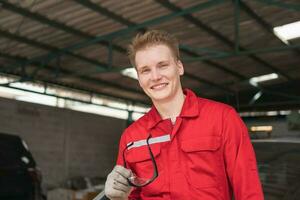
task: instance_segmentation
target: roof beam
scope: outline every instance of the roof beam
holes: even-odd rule
[[[90,1],[91,0],[73,0],[76,2],[96,12],[97,12],[102,15],[112,19],[115,21],[128,26],[133,26],[137,24],[132,22],[131,21],[126,19],[123,17],[112,12],[106,8],[103,7]]]
[[[112,12],[107,9],[96,4],[88,0],[75,0],[76,2],[85,6],[92,10],[93,10],[114,20],[122,24],[129,26],[134,26],[138,24],[126,19],[123,17]],[[247,78],[237,73],[232,71],[221,65],[212,61],[203,61],[203,62],[216,68],[235,77],[239,79],[245,79]],[[185,49],[181,47],[180,46],[180,50],[185,53],[195,57],[196,57],[200,56],[196,53],[189,50]]]
[[[58,52],[62,51],[62,49],[43,43],[21,36],[2,30],[0,30],[0,35],[2,36],[21,43],[24,43],[31,46],[38,48],[43,49],[47,51]],[[90,64],[94,65],[99,69],[102,71],[107,71],[109,67],[107,64],[79,55],[72,52],[64,52],[68,55],[73,57]],[[23,63],[21,64],[25,64],[27,63]]]
[[[186,15],[181,16],[188,21],[194,24],[200,28],[204,30],[232,48],[235,49],[235,45],[234,42],[233,42],[217,31],[205,24],[203,22],[189,14],[184,14]],[[258,57],[254,55],[249,55],[249,57],[259,63],[275,72],[288,79],[291,80],[292,78],[280,70],[276,68],[270,64]],[[182,9],[173,4],[168,1],[160,0],[154,0],[158,3],[165,7],[174,12],[180,12]],[[240,46],[241,51],[242,50],[246,50],[244,47]]]
[[[184,76],[193,80],[195,80],[210,86],[217,88],[222,91],[228,94],[233,94],[236,92],[232,90],[227,87],[217,84],[216,84],[212,82],[199,77],[189,73],[185,72],[184,75]]]
[[[23,43],[39,48],[51,51],[59,51],[61,50],[57,48],[52,46],[29,39],[25,37],[20,36],[1,30],[0,31],[0,35],[17,41]],[[83,57],[83,56],[75,54],[71,52],[68,52],[67,54],[76,58],[95,65],[99,66],[103,66],[106,68],[100,68],[103,69],[107,69],[107,65],[91,59]],[[203,82],[207,84],[218,88],[224,90],[224,88],[220,86],[209,81],[200,80]],[[74,73],[70,74],[70,71],[68,74],[64,73],[66,77],[70,76],[74,77],[78,77],[82,78],[83,77],[79,75]],[[28,60],[22,59],[16,59],[19,63],[26,64],[28,63]],[[12,67],[6,67],[7,71],[8,70],[12,69]],[[191,78],[195,80],[195,76],[188,76]],[[30,64],[38,63],[40,62],[36,61]],[[39,66],[43,65],[45,64],[40,63]],[[127,87],[126,90],[131,90]],[[229,89],[227,89],[224,91],[229,91]],[[57,70],[53,68],[54,72],[55,71]],[[139,92],[137,89],[135,92]],[[108,84],[108,81],[107,83],[104,84]],[[123,88],[121,89],[125,89],[126,88]],[[200,78],[196,79],[199,80],[199,79]],[[5,66],[4,69],[5,71]],[[115,87],[117,86],[116,84]]]
[[[77,99],[73,97],[69,97],[51,94],[46,91],[44,92],[40,92],[22,88],[11,86],[10,84],[6,84],[4,85],[0,85],[0,86],[9,88],[23,91],[32,93],[44,95],[54,97],[61,99],[74,101],[86,104],[89,104],[101,106],[117,110],[127,111],[130,112],[134,112],[132,111],[127,109],[119,108],[114,107],[105,105],[106,104],[101,104],[92,102],[92,97],[95,95],[103,96],[110,98],[118,99],[119,100],[126,101],[126,103],[130,103],[133,104],[137,103],[142,104],[145,106],[150,106],[149,104],[142,101],[134,101],[131,99],[127,99],[125,98],[121,99],[112,95],[108,97],[107,95],[100,93],[91,93],[89,94],[91,99],[89,100],[85,100]],[[46,90],[48,82],[38,81],[43,84],[44,84],[44,87]],[[71,88],[78,91],[81,89],[75,88]],[[61,87],[61,85],[56,84],[54,83],[53,85],[59,86]],[[143,115],[143,112],[139,112],[137,113],[142,113]],[[82,92],[87,92],[85,91],[79,91]],[[66,87],[64,86],[62,86],[62,87]],[[69,85],[68,88],[70,88]]]
[[[18,7],[6,2],[2,2],[2,7],[14,12],[16,12],[26,17],[30,18],[57,28],[65,31],[66,32],[87,38],[92,37],[82,32],[67,26],[63,24],[49,19],[37,13],[30,12],[25,9]],[[52,46],[47,44],[45,44],[23,37],[4,31],[0,30],[0,34],[6,37],[35,47],[44,49],[50,51],[56,51],[61,52],[62,50]],[[204,83],[218,88],[224,90],[228,92],[233,92],[226,88],[218,85],[206,80],[201,79],[191,74],[187,74],[188,77],[195,80],[198,80]],[[89,62],[89,63],[98,65],[100,64],[95,61],[73,53],[68,51],[63,50],[66,54],[70,55],[82,60]],[[113,18],[118,21],[124,23],[129,26],[137,25],[121,18],[116,17],[116,14]],[[101,10],[102,14],[104,13],[110,17],[113,16],[111,12],[106,12],[109,11],[93,7],[99,12]],[[25,59],[20,59],[14,58],[14,60],[17,60],[23,63],[28,63],[29,60]],[[38,63],[37,64],[35,60],[32,64],[33,64],[39,67],[45,65],[44,63]],[[50,67],[46,65],[46,69],[53,71],[54,67]],[[87,5],[91,8],[91,4],[88,2],[83,4]],[[211,65],[217,65],[209,61],[205,61]],[[223,70],[227,68],[218,67]],[[186,53],[190,53],[184,49]],[[96,80],[98,84],[100,80]],[[69,75],[70,73],[63,72]],[[105,64],[99,63],[103,66]],[[103,84],[102,80],[100,84]],[[82,78],[84,77],[79,77]]]
[[[256,14],[245,2],[241,1],[240,2],[240,7],[250,16],[254,19],[255,19],[258,24],[265,30],[270,33],[271,33],[272,36],[282,43],[282,44],[287,45],[286,43],[285,43],[276,36],[273,31],[273,27],[263,19]],[[298,57],[300,54],[300,50],[298,49],[294,49],[294,52],[298,54]]]
[[[201,61],[220,70],[237,78],[240,80],[245,80],[248,78],[244,76],[231,70],[230,70],[224,66],[218,63],[208,60],[203,60]],[[186,47],[181,47],[180,50],[185,53],[191,56],[195,57],[199,57],[199,53],[198,55],[195,51],[192,51],[192,49],[184,48]]]
[[[298,4],[285,3],[284,1],[276,0],[255,0],[255,1],[266,4],[279,7],[282,8],[294,11],[300,11],[300,5]]]
[[[63,30],[70,33],[78,35],[82,37],[88,37],[88,36],[62,24],[49,19],[39,14],[31,12],[19,7],[17,7],[12,4],[8,3],[4,3],[4,8],[5,8],[23,15],[24,16],[29,17],[33,19],[47,24]],[[65,53],[75,57],[82,60],[87,61],[92,64],[97,64],[101,66],[107,66],[103,63],[98,63],[91,59],[87,60],[82,56],[72,53],[67,49],[60,49],[53,47],[49,45],[34,41],[27,38],[15,35],[1,30],[0,34],[11,39],[31,45],[40,48],[45,49],[49,51],[56,51],[59,53]],[[211,86],[215,87],[228,92],[232,93],[231,89],[226,88],[209,81],[200,78],[193,75],[187,75],[189,78],[200,81]],[[207,64],[212,65],[222,70],[234,75],[234,73],[219,65],[210,61],[205,61]],[[131,30],[135,30],[146,27],[146,25],[135,24],[131,22],[126,22],[126,25],[131,25],[131,26],[135,25],[137,27]],[[89,7],[91,7],[94,5],[90,2],[88,3],[83,3]],[[168,15],[161,19],[165,19],[178,15]],[[93,7],[95,9],[99,12],[104,10],[99,9],[99,7]],[[150,24],[154,22],[157,23],[158,19],[153,20],[148,23]],[[26,63],[37,62],[37,61],[26,60]],[[183,50],[185,53],[192,54],[191,51]],[[119,20],[122,18],[117,17],[119,21],[125,23],[125,20]],[[211,4],[203,4],[203,7],[209,6]],[[202,8],[202,4],[194,8]],[[113,14],[105,11],[109,16]],[[194,53],[193,56],[199,56]],[[127,32],[127,30],[132,31],[129,29],[123,31]],[[77,1],[82,3],[84,1]],[[184,10],[180,12],[185,13]],[[194,10],[192,7],[190,10]],[[103,40],[97,40],[98,42]],[[217,1],[220,3],[221,1]]]
[[[50,51],[59,51],[61,50],[57,48],[50,45],[35,41],[36,40],[32,40],[25,37],[20,36],[10,33],[6,31],[0,30],[0,35],[1,35],[10,39],[15,40],[21,43],[23,43],[39,48]],[[103,71],[107,71],[108,70],[108,66],[106,64],[98,62],[98,61],[84,57],[85,56],[78,55],[71,52],[67,52],[67,54],[76,58],[84,61],[97,66],[99,67],[100,66]],[[221,86],[206,80],[207,81],[201,80],[201,82],[218,88],[224,90],[224,88],[224,87]],[[16,59],[19,61],[17,62],[22,64],[21,65],[27,64],[29,60],[24,61],[24,58],[20,63],[20,59]],[[200,81],[199,78],[197,79],[193,76],[188,76],[192,79],[196,80]],[[66,76],[70,77],[74,77],[75,75],[76,74],[69,74]],[[227,89],[224,91],[229,91],[229,89]],[[5,67],[8,68],[14,68],[12,67]],[[78,76],[78,75],[75,76],[79,77]]]
[[[131,21],[124,18],[123,17],[112,12],[107,9],[100,6],[88,0],[75,0],[76,2],[81,4],[89,8],[90,9],[95,11],[101,14],[111,18],[120,23],[129,26],[136,26],[137,24]],[[237,73],[232,71],[221,65],[212,61],[202,61],[205,63],[218,69],[235,77],[239,79],[245,79],[247,78]],[[193,75],[188,75],[186,72],[185,76],[191,79],[203,82],[209,85],[228,92],[232,92],[230,89],[226,88],[214,83],[203,79],[201,79]],[[192,56],[196,57],[200,56],[198,54],[190,50],[180,47],[180,50],[185,53]]]
[[[109,87],[118,89],[131,92],[135,94],[144,95],[142,91],[134,89],[129,87],[123,86],[121,86],[117,84],[106,81],[88,77],[76,74],[70,70],[62,69],[61,68],[59,69],[63,76],[67,76],[72,75],[72,77],[76,77],[81,79],[82,80],[92,84],[96,84],[100,86]],[[9,54],[0,52],[0,56],[8,59],[15,60],[25,63],[28,62],[28,59],[20,56],[13,56]],[[55,73],[56,67],[54,66],[45,64],[41,62],[36,61],[31,63],[34,66],[39,68],[43,66],[43,68],[52,72],[53,73]],[[0,67],[0,72],[7,73],[12,73],[11,69],[5,69],[4,67]],[[118,98],[122,98],[120,95]],[[104,95],[109,95],[108,93]],[[32,77],[33,79],[36,77]],[[90,92],[94,92],[92,91],[90,90]]]
[[[285,109],[291,109],[292,104],[288,105],[287,102],[292,103],[296,105],[297,104],[299,109],[300,103],[300,93],[298,87],[300,83],[300,79],[293,80],[288,82],[282,83],[278,83],[274,85],[267,85],[262,88],[256,88],[254,87],[244,90],[238,92],[237,97],[239,102],[240,103],[236,106],[242,110],[246,108],[250,110],[255,110],[258,105],[262,105],[261,110],[269,108],[265,107],[264,109],[263,105],[269,106],[273,105],[272,109],[277,110],[281,109],[285,106]],[[258,91],[262,91],[262,96],[253,104],[249,106],[249,102]],[[221,101],[226,101],[229,96],[221,95],[216,96],[211,96],[210,98]],[[231,99],[232,105],[234,105],[235,99]]]
[[[98,13],[103,16],[105,16],[114,20],[115,21],[120,23],[121,24],[128,26],[128,27],[135,26],[138,24],[127,19],[120,15],[115,14],[117,13],[112,12],[106,8],[99,5],[90,1],[91,0],[73,0],[75,1],[79,4],[80,4]],[[140,31],[145,32],[146,30],[146,28],[141,28],[137,30]]]
[[[76,87],[72,85],[64,84],[57,83],[50,80],[43,80],[39,79],[41,80],[25,80],[27,81],[38,82],[42,83],[47,86],[48,84],[52,84],[53,85],[67,88],[79,91],[86,93],[90,93],[90,95],[94,95],[105,96],[105,97],[117,99],[125,101],[133,104],[137,103],[149,106],[150,105],[149,102],[145,101],[138,100],[129,98],[123,96],[110,94],[106,92],[97,92],[86,89],[87,88]],[[14,87],[2,85],[0,85],[1,86],[7,87],[19,90],[24,91],[30,92],[37,93],[36,91],[32,91],[21,88]],[[88,102],[77,99],[68,98],[68,97],[55,96],[55,97],[62,98],[66,99],[79,101],[83,103],[88,103]],[[14,73],[4,73],[8,75],[19,76],[18,74]],[[44,93],[39,93],[42,94],[48,95],[50,94]],[[55,95],[51,95],[49,96],[54,96]]]
[[[5,8],[6,8],[19,13],[25,16],[39,21],[43,23],[46,23],[50,25],[68,32],[74,34],[78,35],[82,37],[90,37],[82,33],[64,25],[49,19],[39,14],[28,11],[19,7],[17,7],[9,3],[5,3]],[[79,3],[89,8],[102,14],[103,13],[109,17],[112,17],[119,22],[127,25],[128,26],[140,26],[123,18],[111,12],[106,9],[96,5],[89,1],[75,0]],[[61,52],[65,50],[53,48],[48,45],[42,44],[28,39],[23,37],[17,36],[10,36],[13,34],[7,34],[6,32],[5,36],[9,35],[11,39],[16,40],[20,42],[24,42],[31,45],[51,51],[56,51]],[[200,81],[211,86],[216,87],[224,91],[231,92],[229,89],[213,83],[209,81],[201,79],[192,75],[188,76],[189,78]],[[211,61],[204,61],[206,64],[211,65],[225,72],[229,73],[234,76],[240,76],[235,73],[218,64]],[[98,63],[92,60],[87,60],[83,56],[77,57],[80,55],[75,55],[67,50],[67,54],[89,62],[96,65],[102,64],[106,69],[106,64],[102,63]],[[182,49],[184,52],[194,56],[200,56],[187,50]]]
[[[182,10],[182,11],[175,13],[168,14],[163,16],[148,20],[134,26],[122,29],[114,32],[99,36],[95,36],[93,39],[89,39],[70,46],[62,49],[60,52],[52,55],[46,55],[42,57],[38,58],[31,59],[31,61],[36,60],[41,60],[45,58],[51,56],[54,60],[54,58],[58,57],[68,51],[73,51],[101,41],[109,41],[121,35],[125,35],[131,32],[144,28],[148,26],[153,25],[172,19],[172,18],[187,14],[187,13],[191,13],[211,7],[215,5],[220,4],[225,2],[225,0],[216,0],[207,2],[203,3],[200,3],[196,5]]]
[[[32,12],[20,7],[16,6],[13,4],[6,1],[1,0],[0,3],[1,8],[3,8],[16,13],[23,16],[47,25],[64,31],[70,34],[76,35],[87,39],[94,39],[94,36],[88,34],[72,27],[68,26],[63,23],[57,21],[51,20],[44,16],[38,13]],[[112,45],[113,49],[126,54],[126,50],[122,47],[116,45]],[[107,47],[109,46],[109,42],[107,41],[101,40],[103,41],[97,41],[98,43]]]
[[[221,52],[214,55],[206,55],[201,57],[187,58],[183,60],[187,62],[192,62],[206,60],[223,58],[230,57],[245,56],[259,54],[271,53],[278,52],[286,51],[300,48],[300,45],[288,45],[282,46],[283,45],[275,47],[270,48],[266,48],[254,49],[244,51],[232,52]],[[196,52],[200,49],[196,48],[194,48],[186,46],[189,49],[191,49],[195,51]]]
[[[56,28],[66,31],[66,32],[80,36],[81,37],[90,38],[93,37],[89,35],[80,31],[67,26],[66,25],[49,19],[37,13],[34,13],[22,8],[16,6],[12,4],[7,2],[3,2],[2,7],[14,12],[16,12],[22,15],[38,21],[42,23],[45,23]],[[119,22],[128,26],[136,26],[137,24],[126,19],[121,16],[117,15],[114,13],[105,8],[101,7],[100,6],[89,1],[83,0],[77,0],[75,1],[91,9],[115,20]],[[226,70],[226,68],[216,64],[211,61],[205,61],[207,65],[208,64],[214,66],[219,69],[232,75],[235,76],[233,72],[229,70]],[[123,48],[122,52],[127,52]],[[187,51],[183,49],[184,52],[188,53]],[[193,56],[198,56],[197,54]]]

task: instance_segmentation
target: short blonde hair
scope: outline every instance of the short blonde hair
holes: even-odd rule
[[[178,60],[180,59],[179,50],[178,40],[172,35],[165,31],[159,30],[150,30],[143,33],[139,33],[134,37],[132,41],[128,47],[128,56],[131,64],[135,67],[135,56],[138,51],[156,45],[164,44],[165,45],[170,49],[175,59]]]

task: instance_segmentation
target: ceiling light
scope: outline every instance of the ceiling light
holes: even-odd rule
[[[5,85],[10,83],[16,80],[16,79],[8,77],[5,77],[0,75],[0,85]]]
[[[288,44],[288,40],[291,40],[300,37],[300,21],[296,21],[298,22],[295,22],[288,24],[276,27],[273,28],[273,31],[276,36],[280,39],[287,44]]]
[[[35,92],[43,93],[45,90],[43,86],[35,84],[26,83],[18,82],[13,82],[15,83],[11,83],[10,86],[13,87],[22,89],[29,90]]]
[[[253,132],[263,131],[267,131],[268,132],[273,130],[273,127],[271,126],[251,126],[250,130]]]
[[[137,73],[135,69],[136,68],[125,68],[127,69],[123,69],[121,72],[122,75],[132,78],[137,80],[138,78]]]
[[[274,73],[271,73],[271,74],[264,75],[255,77],[249,79],[249,83],[254,86],[258,86],[257,85],[258,82],[262,82],[271,80],[276,79],[278,78],[278,74]]]
[[[255,103],[262,95],[263,93],[260,91],[256,93],[253,97],[249,103],[251,105]]]

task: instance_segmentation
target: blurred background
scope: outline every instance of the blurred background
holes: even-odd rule
[[[0,199],[12,200],[29,199],[89,200],[101,191],[107,175],[115,164],[119,139],[123,130],[131,123],[148,111],[151,105],[150,101],[140,88],[136,79],[136,73],[127,58],[126,48],[131,38],[138,32],[143,32],[150,29],[163,29],[173,34],[179,39],[181,56],[185,69],[185,74],[182,78],[183,87],[192,89],[199,96],[229,104],[236,109],[246,124],[256,153],[260,175],[266,200],[293,200],[300,199],[300,156],[300,3],[296,0],[212,0],[143,0],[112,0],[0,0]]]

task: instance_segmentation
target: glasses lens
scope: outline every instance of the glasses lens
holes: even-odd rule
[[[149,140],[151,136],[150,134],[146,141],[147,145],[146,148],[147,148],[149,155],[149,159],[150,160],[144,161],[148,163],[144,163],[143,167],[141,167],[139,174],[131,174],[133,175],[129,178],[128,179],[129,184],[136,187],[142,187],[147,185],[151,183],[158,175],[157,167],[156,164],[151,148],[149,144]],[[134,144],[135,143],[130,143],[132,144],[127,145],[123,152],[123,157],[124,167],[127,168],[126,163],[125,157],[125,153],[128,148]]]
[[[139,177],[134,174],[129,178],[128,179],[129,181],[132,185],[139,186],[139,187],[147,185],[152,179],[144,178]]]

